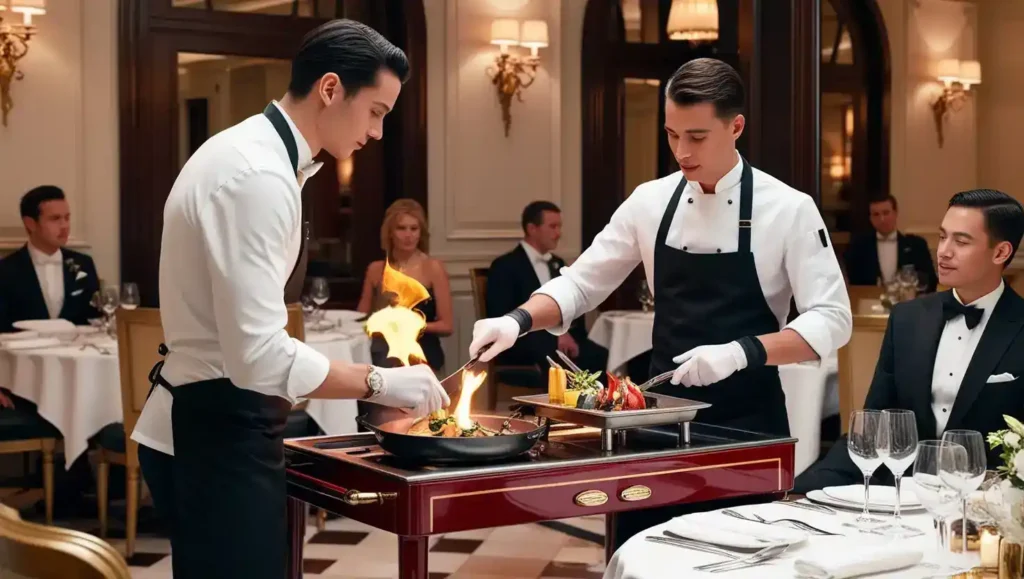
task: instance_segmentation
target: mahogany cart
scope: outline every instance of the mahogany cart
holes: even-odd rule
[[[289,578],[302,578],[302,555],[308,505],[318,507],[395,534],[399,536],[399,576],[403,579],[425,579],[428,574],[428,541],[430,535],[501,526],[540,522],[596,514],[606,514],[609,528],[616,513],[636,509],[753,495],[781,498],[792,487],[795,439],[772,437],[755,433],[692,423],[690,443],[681,442],[680,430],[640,429],[620,432],[613,451],[601,451],[601,430],[566,424],[551,425],[547,438],[540,441],[529,454],[498,464],[467,466],[414,465],[382,451],[371,433],[286,440],[290,545]]]

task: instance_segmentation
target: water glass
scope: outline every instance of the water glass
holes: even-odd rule
[[[880,426],[882,419],[882,412],[875,410],[860,410],[851,413],[849,433],[847,443],[849,455],[854,463],[861,470],[864,480],[864,506],[862,514],[854,521],[858,527],[864,528],[883,523],[881,519],[871,516],[869,509],[870,478],[874,472],[882,463],[882,459],[878,453],[877,437],[880,431]]]
[[[127,310],[135,310],[140,304],[140,300],[139,291],[136,283],[127,282],[122,285],[120,300],[120,306]]]
[[[908,537],[922,534],[917,529],[902,524],[901,513],[901,480],[906,469],[914,463],[918,449],[918,440],[915,415],[911,410],[882,410],[881,432],[875,440],[883,463],[894,475],[896,497],[892,523],[879,529],[883,534],[899,537]]]
[[[949,534],[948,519],[956,514],[960,508],[958,491],[944,483],[940,475],[940,465],[967,460],[967,450],[958,444],[934,440],[919,441],[917,456],[914,463],[912,476],[917,488],[916,492],[922,504],[932,515],[937,536],[939,554],[948,554]]]
[[[961,522],[962,552],[967,553],[967,524],[968,520],[967,511],[967,501],[970,494],[979,488],[985,477],[987,465],[987,454],[983,435],[979,431],[965,430],[951,430],[943,433],[942,442],[959,445],[967,451],[963,457],[956,455],[944,456],[945,460],[940,463],[940,477],[944,483],[956,491],[961,501],[962,517]]]
[[[320,277],[311,278],[310,289],[310,296],[317,306],[321,306],[329,300],[330,296],[329,286],[326,278]]]

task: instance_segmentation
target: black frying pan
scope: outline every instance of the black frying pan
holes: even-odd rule
[[[518,418],[510,419],[504,416],[476,415],[472,416],[480,425],[493,431],[499,431],[507,420],[512,433],[493,436],[460,438],[427,436],[407,434],[416,419],[412,417],[395,418],[382,414],[377,418],[366,416],[357,417],[357,422],[374,433],[381,447],[386,451],[396,456],[417,461],[446,464],[497,461],[512,458],[529,451],[547,431],[547,424],[540,426],[533,422]]]

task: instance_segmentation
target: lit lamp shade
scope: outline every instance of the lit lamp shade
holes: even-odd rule
[[[667,33],[670,40],[695,41],[711,41],[718,40],[719,20],[717,0],[673,0],[669,14],[667,26]]]
[[[548,27],[546,21],[540,20],[528,20],[522,24],[520,44],[521,46],[533,48],[546,48],[549,44]]]
[[[938,80],[948,84],[959,81],[960,73],[960,62],[956,59],[944,59],[939,62],[937,76]]]
[[[966,86],[981,84],[981,67],[980,62],[973,60],[960,62],[959,72],[960,82]]]
[[[492,22],[491,31],[491,44],[502,46],[515,46],[519,44],[520,40],[520,25],[518,21],[513,19],[497,19]]]
[[[21,13],[23,18],[23,22],[25,26],[32,26],[32,17],[35,15],[42,15],[46,13],[46,0],[0,0],[0,10],[6,9],[16,13]]]

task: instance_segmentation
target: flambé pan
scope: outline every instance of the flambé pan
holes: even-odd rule
[[[398,416],[392,412],[382,412],[356,417],[358,423],[373,432],[382,449],[395,456],[414,461],[442,464],[472,463],[498,461],[510,459],[529,451],[546,434],[548,427],[546,423],[542,426],[526,419],[487,415],[471,415],[483,427],[493,431],[501,431],[503,424],[508,423],[507,434],[482,437],[444,437],[409,434],[409,430],[416,421],[416,417]]]

